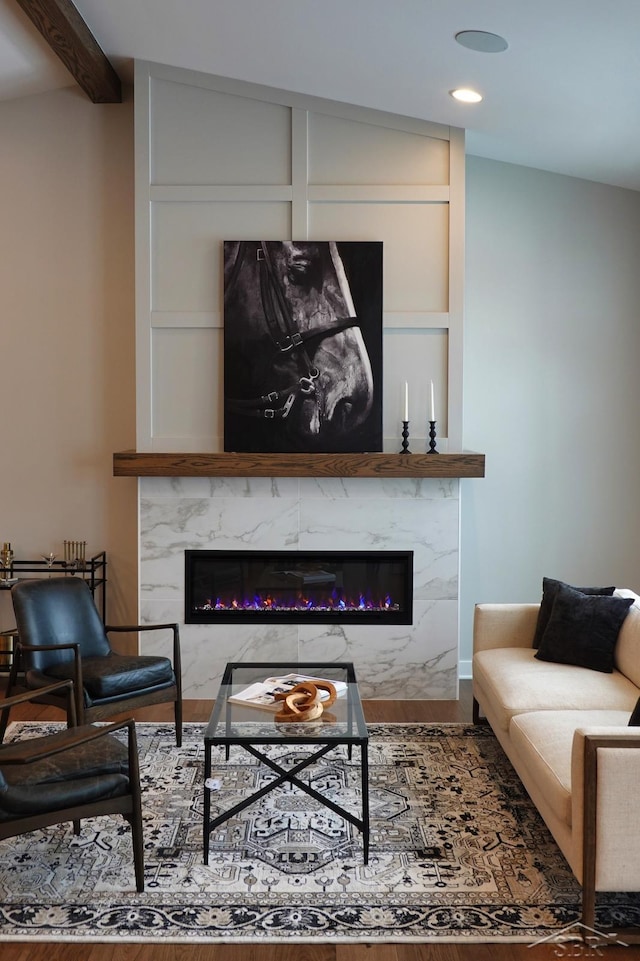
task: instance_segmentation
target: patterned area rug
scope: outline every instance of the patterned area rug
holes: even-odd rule
[[[78,839],[67,824],[0,843],[0,940],[43,938],[48,940],[229,942],[258,941],[535,941],[579,920],[579,887],[490,730],[462,725],[370,725],[371,857],[367,867],[362,862],[361,836],[349,823],[290,785],[278,788],[212,833],[208,867],[202,857],[203,724],[187,724],[182,749],[176,748],[171,725],[138,724],[144,814],[146,893],[135,893],[129,828],[120,817],[86,820]],[[212,797],[213,813],[227,808],[274,776],[264,767],[235,747],[228,762],[214,750],[214,776],[221,784]],[[359,764],[340,747],[306,771],[316,789],[359,815]],[[612,895],[604,903],[600,925],[640,924],[640,906],[634,896]],[[40,735],[56,725],[20,722],[11,726],[7,739]],[[289,765],[297,761],[299,749],[284,745],[270,749]]]

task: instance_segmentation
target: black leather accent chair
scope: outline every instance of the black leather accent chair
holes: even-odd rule
[[[78,724],[84,724],[147,705],[174,702],[177,746],[182,744],[182,698],[179,624],[158,624],[113,627],[103,624],[88,586],[82,578],[69,576],[21,581],[14,585],[11,592],[18,636],[7,692],[8,697],[17,687],[37,691],[62,678],[74,681]],[[173,634],[173,661],[163,656],[120,655],[112,649],[108,636],[112,632],[141,632],[150,630],[171,630]],[[63,706],[59,697],[42,696],[37,699]],[[9,713],[1,701],[2,725],[6,725]],[[5,729],[0,725],[0,738]]]
[[[144,891],[144,867],[140,785],[135,722],[130,720],[98,727],[89,726],[69,727],[53,734],[20,740],[0,746],[0,840],[68,821],[73,822],[75,835],[81,834],[81,819],[120,813],[131,825],[136,885],[138,892]],[[62,681],[42,689],[39,693],[48,696],[69,697],[73,716],[75,704],[72,681]],[[34,691],[7,698],[2,705],[6,709],[37,697]],[[127,729],[127,744],[123,743],[112,734],[123,729]]]

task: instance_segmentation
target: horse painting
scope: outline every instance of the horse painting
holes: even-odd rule
[[[382,244],[378,242],[224,242],[224,450],[248,452],[331,452],[380,450],[382,445]]]

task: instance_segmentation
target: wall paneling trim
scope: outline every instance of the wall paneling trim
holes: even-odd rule
[[[483,476],[484,457],[462,454],[462,322],[464,243],[464,141],[460,130],[240,82],[140,62],[136,66],[137,449],[126,469],[138,474],[139,512],[140,615],[143,621],[181,622],[186,697],[214,697],[226,660],[352,660],[365,697],[450,698],[457,694],[460,476]],[[383,452],[338,462],[329,456],[306,465],[280,458],[260,467],[233,476],[232,455],[222,455],[223,339],[222,243],[226,239],[383,241]],[[205,625],[184,625],[184,550],[189,549],[361,549],[363,545],[414,550],[414,624],[396,627],[316,626],[228,625],[223,632]],[[409,469],[399,455],[404,381],[410,385],[411,449],[419,456]],[[435,385],[440,456],[427,457],[430,379]]]

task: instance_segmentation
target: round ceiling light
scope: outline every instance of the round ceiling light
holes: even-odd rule
[[[466,48],[481,52],[492,53],[502,52],[508,48],[508,43],[505,38],[491,32],[476,30],[464,30],[455,34],[455,40],[460,44]]]
[[[481,94],[474,90],[467,88],[460,88],[450,91],[450,95],[455,99],[461,102],[468,103],[476,103],[481,102],[483,98]]]

